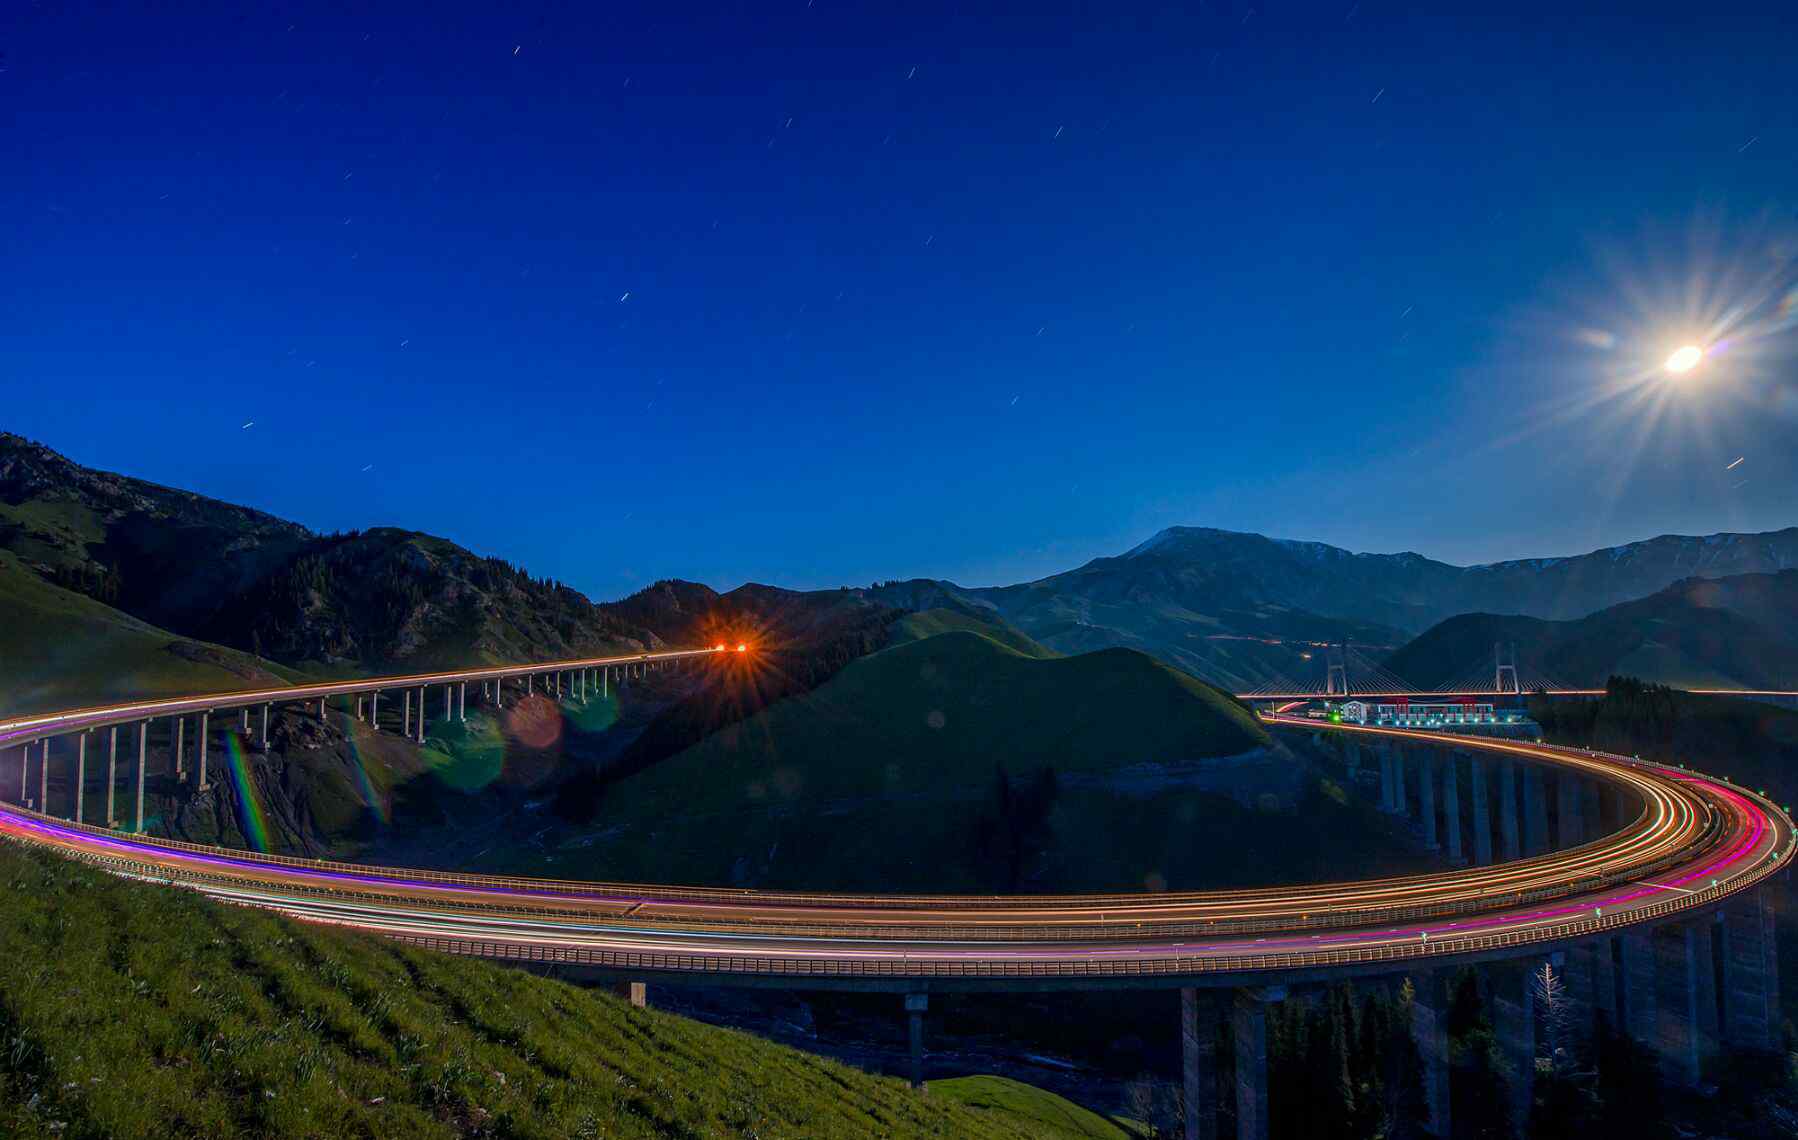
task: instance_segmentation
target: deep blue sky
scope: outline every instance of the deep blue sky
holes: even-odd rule
[[[261,507],[325,530],[391,523],[436,532],[610,598],[662,576],[820,586],[924,574],[984,584],[1035,576],[1125,548],[1166,524],[1211,525],[1466,561],[1570,552],[1672,530],[1766,529],[1798,523],[1798,381],[1777,302],[1790,286],[1798,161],[1798,6],[1433,4],[957,5],[774,0],[735,6],[577,4],[518,15],[493,6],[348,6],[11,4],[0,15],[0,423],[90,463]],[[1628,395],[1580,407],[1689,336],[1712,339],[1699,313],[1741,307],[1728,350],[1682,386],[1655,375]]]

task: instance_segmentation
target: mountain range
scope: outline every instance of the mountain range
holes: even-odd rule
[[[617,602],[596,604],[573,589],[436,537],[389,527],[326,536],[268,514],[76,464],[39,443],[0,433],[0,547],[21,569],[166,630],[319,673],[434,667],[473,661],[525,660],[731,639],[747,634],[800,655],[783,663],[784,689],[769,691],[769,701],[807,689],[886,642],[904,615],[935,610],[994,636],[1068,655],[1115,647],[1136,649],[1226,688],[1321,678],[1320,643],[1347,640],[1374,658],[1397,654],[1412,638],[1459,614],[1488,614],[1568,623],[1690,580],[1777,573],[1798,567],[1798,527],[1758,534],[1667,535],[1574,556],[1455,566],[1413,553],[1367,554],[1322,544],[1196,527],[1171,527],[1125,553],[1025,584],[974,588],[926,578],[815,592],[749,584],[722,594],[699,583],[666,580]],[[1472,623],[1435,638],[1436,646],[1476,645]],[[1751,626],[1768,620],[1764,613],[1730,610]],[[1582,658],[1561,667],[1584,678],[1591,663]],[[1723,663],[1711,675],[1743,676],[1741,666]],[[1422,661],[1438,650],[1425,647],[1398,660]],[[1695,658],[1679,665],[1697,677]]]
[[[1020,585],[969,589],[942,582],[893,583],[873,589],[870,596],[897,601],[944,594],[971,605],[984,605],[1049,648],[1071,653],[1112,646],[1136,647],[1218,684],[1243,689],[1277,679],[1322,680],[1320,642],[1348,641],[1379,657],[1395,651],[1411,637],[1452,616],[1476,611],[1565,621],[1660,590],[1681,579],[1775,572],[1798,566],[1798,527],[1760,534],[1667,535],[1569,557],[1515,560],[1460,568],[1413,553],[1357,554],[1337,547],[1206,528],[1173,527],[1116,557],[1098,558],[1076,569]]]
[[[1613,676],[1643,677],[1684,688],[1788,689],[1798,683],[1798,569],[1769,574],[1744,574],[1721,578],[1685,578],[1649,596],[1611,606],[1571,621],[1482,613],[1457,615],[1430,629],[1386,660],[1388,670],[1424,689],[1465,684],[1467,662],[1490,656],[1495,643],[1515,645],[1517,673],[1524,686],[1597,688]],[[1490,664],[1478,680],[1490,680]]]

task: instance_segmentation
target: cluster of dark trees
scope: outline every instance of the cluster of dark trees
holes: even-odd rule
[[[1029,857],[1050,845],[1050,817],[1059,794],[1059,782],[1054,766],[1044,765],[1015,781],[1002,763],[998,763],[985,798],[974,817],[972,840],[976,864],[997,893],[1017,893],[1024,884]]]
[[[1547,1138],[1623,1135],[1650,1137],[1669,1135],[1655,1060],[1624,1037],[1602,1030],[1591,1036],[1573,1033],[1573,1008],[1554,974],[1532,978],[1541,1052],[1533,1074],[1533,1099],[1525,1108],[1512,1095],[1514,1072],[1499,1046],[1490,1005],[1478,972],[1469,969],[1449,980],[1445,1006],[1451,1135],[1458,1140],[1508,1140],[1518,1134],[1516,1113],[1527,1112],[1524,1135]],[[1310,1001],[1289,1000],[1273,1008],[1269,1015],[1270,1134],[1280,1140],[1359,1140],[1383,1137],[1397,1140],[1428,1135],[1429,1113],[1423,1059],[1413,1034],[1415,991],[1408,980],[1395,989],[1366,991],[1344,985]]]
[[[121,578],[117,569],[110,566],[98,566],[88,562],[74,565],[60,564],[54,568],[51,578],[54,584],[95,599],[110,606],[116,604],[120,596]]]

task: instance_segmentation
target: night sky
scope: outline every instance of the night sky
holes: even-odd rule
[[[479,7],[45,4],[0,5],[0,423],[84,462],[260,507],[324,530],[394,524],[434,532],[609,598],[665,576],[810,587],[930,574],[977,585],[1031,578],[1121,550],[1168,524],[1210,525],[1465,561],[1567,553],[1661,533],[1769,529],[1798,523],[1798,213],[1798,4],[1432,4],[954,5],[778,0],[740,5],[578,4],[524,13]],[[1688,340],[1714,351],[1682,380],[1659,363]]]

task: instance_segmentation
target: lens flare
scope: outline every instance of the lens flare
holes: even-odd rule
[[[245,751],[239,733],[230,730],[225,736],[225,748],[233,786],[236,792],[240,810],[240,818],[246,839],[256,851],[267,854],[270,850],[268,828],[250,771],[250,760]]]
[[[1665,367],[1671,373],[1682,374],[1690,371],[1698,365],[1705,355],[1703,349],[1695,345],[1684,345],[1675,350],[1666,360]]]

